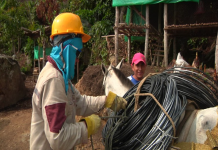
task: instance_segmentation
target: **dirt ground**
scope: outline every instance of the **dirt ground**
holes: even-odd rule
[[[0,150],[28,150],[29,148],[30,129],[31,117],[32,106],[31,105],[31,99],[33,91],[35,86],[35,82],[33,80],[33,76],[29,75],[26,79],[25,84],[28,90],[28,93],[26,98],[15,105],[6,109],[0,111]],[[102,86],[103,76],[100,66],[89,66],[84,72],[82,77],[76,85],[75,85],[78,90],[83,94],[95,96],[104,95],[104,90]],[[102,137],[101,132],[106,122],[105,120],[102,120],[102,124],[100,130],[92,137],[93,145],[95,150],[101,150],[105,148],[102,142]],[[132,71],[130,65],[125,64],[121,67],[121,71],[127,76],[131,75]],[[77,146],[77,150],[92,150],[91,139],[90,139],[88,144],[82,145]],[[145,76],[149,73],[160,72],[163,70],[160,68],[147,66]]]

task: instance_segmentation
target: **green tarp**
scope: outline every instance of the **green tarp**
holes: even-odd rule
[[[135,11],[132,11],[133,15],[132,13],[132,20],[133,18],[132,22],[135,24],[140,25],[145,25],[145,20],[140,17]],[[143,16],[146,16],[145,12],[146,6],[147,5],[135,5],[135,7],[138,11],[142,13]],[[145,41],[145,36],[141,37],[142,36],[131,36],[131,41]],[[126,18],[125,22],[128,24],[129,24],[130,14],[131,11],[129,7],[127,7],[127,11]],[[128,39],[125,35],[125,41],[128,41]]]
[[[38,46],[35,46],[34,49],[34,59],[38,59]],[[46,56],[50,55],[50,53],[52,49],[52,47],[48,48],[46,48]],[[43,58],[43,49],[44,48],[40,47],[40,58]]]
[[[113,5],[116,4],[115,6],[134,5],[137,10],[144,16],[146,16],[145,11],[147,6],[142,4],[149,4],[166,3],[175,3],[184,1],[189,2],[199,2],[199,0],[133,0],[113,0]],[[134,11],[132,11],[132,23],[136,24],[137,25],[144,25],[146,24],[144,19],[143,19]],[[131,36],[131,41],[143,41],[145,40],[145,36]],[[152,10],[150,10],[150,13],[153,13],[152,17],[158,17],[157,14],[154,14],[156,9],[157,9],[156,13],[157,12],[158,13],[158,5],[152,5],[150,8],[152,7]],[[126,20],[124,21],[128,24],[129,24],[130,14],[131,10],[130,7],[127,7]],[[125,35],[125,41],[128,41],[128,39]]]
[[[137,5],[141,5],[150,4],[165,3],[171,3],[186,2],[199,2],[199,0],[113,0],[112,2],[112,6],[114,7],[118,6],[122,6]]]

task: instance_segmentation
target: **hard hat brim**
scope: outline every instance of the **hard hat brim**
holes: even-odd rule
[[[82,42],[84,43],[88,42],[91,38],[91,36],[87,34],[82,34]]]
[[[91,38],[91,36],[87,34],[83,33],[78,33],[76,34],[81,34],[82,36],[82,42],[84,43],[88,42]],[[60,34],[54,34],[49,37],[53,40],[54,36],[58,35]],[[67,32],[63,34],[68,34],[68,32]]]

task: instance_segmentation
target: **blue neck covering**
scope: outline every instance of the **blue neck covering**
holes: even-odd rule
[[[62,61],[60,53],[61,53],[61,44],[58,46],[53,47],[51,52],[50,56],[56,63],[60,71],[62,72],[65,84],[65,91],[67,95],[68,87],[69,80],[72,80],[74,77],[74,70],[76,58],[76,53],[77,49],[81,50],[83,47],[82,39],[78,37],[74,37],[76,38],[70,39],[68,40],[63,43],[63,50],[62,54],[64,61]],[[66,68],[62,69],[64,66],[64,62],[65,62],[65,67]]]

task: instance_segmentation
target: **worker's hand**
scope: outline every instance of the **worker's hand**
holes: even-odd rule
[[[90,137],[90,135],[92,135],[96,133],[100,126],[101,122],[101,120],[98,115],[92,114],[94,115],[91,115],[87,117],[81,119],[80,121],[85,121],[87,126],[88,133],[88,137]]]
[[[112,109],[114,111],[119,111],[121,109],[125,109],[127,104],[127,101],[123,98],[118,96],[114,93],[110,91],[109,92],[107,98],[106,97],[105,107]]]

